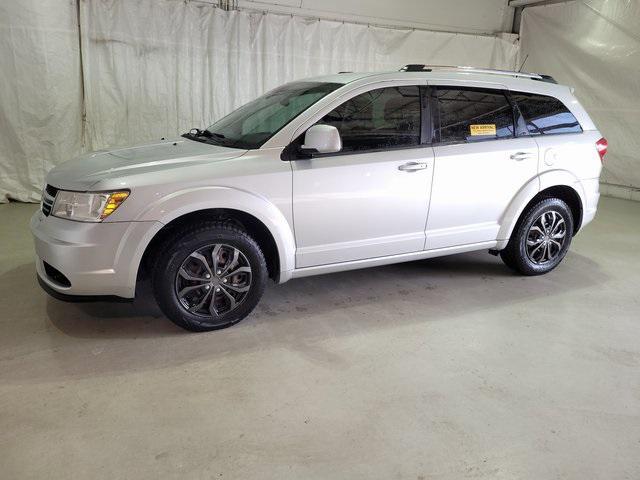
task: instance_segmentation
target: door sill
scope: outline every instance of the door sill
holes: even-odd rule
[[[496,248],[497,241],[483,242],[435,249],[410,253],[358,260],[296,269],[291,272],[290,278],[299,278],[350,270],[373,267],[425,259],[454,254]]]

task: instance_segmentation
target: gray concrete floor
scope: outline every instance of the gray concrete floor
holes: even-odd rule
[[[639,479],[640,471],[640,203],[604,198],[596,221],[575,239],[572,249],[560,268],[545,277],[525,278],[511,274],[496,257],[479,253],[298,280],[268,289],[256,313],[232,329],[203,334],[189,334],[177,329],[147,304],[66,304],[47,297],[36,284],[27,222],[36,205],[11,204],[0,207],[0,478],[154,479],[158,478],[363,479]]]

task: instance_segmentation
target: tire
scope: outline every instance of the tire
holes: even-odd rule
[[[196,224],[177,232],[165,241],[160,249],[152,274],[152,280],[154,295],[161,310],[175,324],[187,330],[200,332],[226,328],[239,322],[252,312],[262,296],[268,275],[265,258],[259,246],[247,233],[236,227],[225,223],[207,221]]]
[[[515,227],[507,246],[500,253],[503,262],[512,269],[524,275],[531,276],[545,274],[556,268],[565,256],[570,246],[574,229],[572,212],[565,202],[557,198],[544,198],[524,211]]]

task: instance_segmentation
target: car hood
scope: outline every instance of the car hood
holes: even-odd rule
[[[247,150],[217,146],[181,138],[116,149],[98,151],[82,155],[75,159],[61,164],[50,171],[47,177],[47,183],[58,188],[83,191],[90,189],[99,182],[110,179],[171,169],[175,168],[236,158],[245,154]]]

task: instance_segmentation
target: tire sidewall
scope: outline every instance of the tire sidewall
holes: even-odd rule
[[[516,237],[517,245],[517,256],[516,260],[519,268],[525,273],[529,275],[537,275],[546,273],[554,269],[563,259],[566,255],[570,246],[574,229],[573,220],[573,216],[569,208],[565,202],[556,198],[550,198],[542,201],[536,205],[527,213],[518,229]],[[526,242],[529,231],[535,221],[544,213],[555,211],[563,217],[566,225],[566,239],[558,255],[553,261],[540,265],[533,262],[529,257],[526,248]]]
[[[214,330],[228,327],[237,323],[247,316],[255,307],[263,294],[266,285],[267,273],[266,263],[263,254],[255,242],[243,232],[223,227],[188,233],[178,242],[169,242],[160,254],[154,276],[153,282],[156,299],[162,311],[175,323],[184,328],[195,331]],[[191,253],[210,244],[224,244],[239,249],[245,256],[252,270],[251,288],[242,303],[233,310],[221,316],[221,322],[211,323],[207,318],[188,312],[179,301],[175,289],[175,281],[178,270]]]

